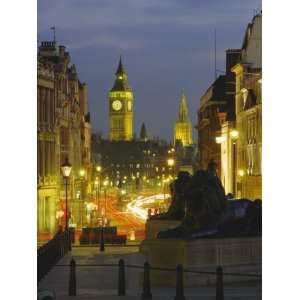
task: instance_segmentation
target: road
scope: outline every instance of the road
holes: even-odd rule
[[[126,197],[131,199],[131,201],[124,205],[124,211],[120,210],[117,205],[117,191],[112,191],[107,194],[106,201],[107,218],[110,220],[110,226],[117,226],[118,230],[118,234],[127,234],[127,240],[136,240],[140,241],[144,239],[145,233],[145,223],[147,219],[148,211],[149,207],[152,208],[158,208],[159,204],[158,203],[163,201],[163,199],[168,199],[169,195],[167,194],[156,194],[151,189],[146,191],[141,191],[138,196],[137,194],[126,195]],[[47,241],[53,237],[48,234],[46,235],[39,235],[38,240],[41,244]],[[100,207],[104,208],[105,204],[104,199],[104,194],[100,199]],[[76,234],[76,240],[79,240],[80,230]],[[97,203],[96,199],[93,200]]]
[[[144,240],[145,224],[145,219],[138,218],[137,216],[128,211],[120,211],[117,207],[117,198],[110,195],[107,199],[107,216],[111,221],[111,225],[116,225],[118,228],[118,234],[126,234],[129,241],[133,236],[133,231],[136,240]]]
[[[145,223],[147,219],[149,207],[158,207],[158,203],[169,197],[169,195],[159,194],[149,194],[136,195],[132,195],[131,201],[127,203],[125,211],[120,211],[117,207],[117,198],[111,195],[107,199],[107,217],[111,220],[112,224],[118,226],[118,232],[122,234],[126,234],[129,240],[132,236],[132,232],[134,232],[135,238],[136,240],[140,240],[144,239]]]

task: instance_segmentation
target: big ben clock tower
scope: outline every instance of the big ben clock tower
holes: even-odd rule
[[[128,84],[127,75],[123,67],[121,57],[120,58],[118,68],[115,74],[116,78],[113,86],[109,94],[109,137],[110,141],[128,141],[132,140],[133,136],[133,103],[134,99],[132,91]]]

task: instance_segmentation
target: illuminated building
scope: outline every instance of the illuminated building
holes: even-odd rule
[[[262,19],[262,15],[256,15],[247,27],[242,47],[242,54],[241,61],[231,69],[236,75],[236,91],[235,95],[236,113],[236,129],[239,133],[239,137],[237,141],[236,181],[237,196],[253,199],[262,198],[262,177],[261,173],[262,135],[262,100],[261,96],[262,64],[262,52],[261,48],[262,38],[262,32],[261,27]]]
[[[262,198],[261,188],[262,184],[261,171],[262,124],[261,113],[261,25],[261,15],[256,15],[247,27],[242,47],[241,49],[233,49],[227,50],[227,57],[231,54],[231,59],[227,60],[226,74],[234,74],[231,86],[235,89],[230,91],[230,85],[225,88],[229,96],[233,91],[234,99],[234,113],[232,117],[224,112],[218,112],[221,129],[216,135],[216,142],[220,145],[221,167],[221,179],[225,189],[226,193],[232,193],[239,197],[243,197],[251,199]]]
[[[176,121],[174,129],[174,144],[176,144],[176,141],[180,141],[184,147],[188,146],[193,144],[192,135],[192,124],[190,119],[188,115],[187,105],[186,102],[186,98],[184,94],[184,92],[182,92],[180,107],[178,120]]]
[[[215,142],[215,138],[218,133],[221,129],[219,119],[219,112],[226,112],[227,108],[227,103],[225,97],[225,82],[226,76],[222,75],[218,77],[202,96],[200,100],[200,107],[198,111],[198,123],[197,127],[198,131],[198,144],[199,166],[202,169],[206,169],[210,160],[214,160],[217,165],[217,173],[220,177],[220,168],[221,164],[220,151],[220,146]]]
[[[87,106],[87,85],[79,81],[75,65],[70,65],[71,59],[69,53],[65,51],[65,46],[58,46],[55,41],[47,41],[40,44],[38,55],[37,102],[38,111],[37,116],[38,175],[37,186],[38,234],[54,234],[63,217],[65,192],[62,183],[62,179],[60,168],[67,156],[72,164],[73,168],[70,180],[69,191],[70,199],[74,199],[75,195],[80,179],[79,170],[83,168],[86,172],[86,180],[88,180],[91,166],[91,128]],[[70,222],[78,224],[80,212],[80,206],[79,202],[72,201],[70,207],[72,220]]]
[[[219,76],[207,90],[201,98],[200,103],[200,107],[198,111],[198,123],[197,127],[198,131],[198,147],[199,165],[201,169],[206,169],[210,160],[213,159],[217,165],[217,173],[223,184],[227,193],[232,192],[232,180],[231,176],[232,168],[231,148],[223,149],[230,139],[230,131],[235,122],[235,74],[231,71],[231,67],[235,65],[240,60],[241,50],[239,49],[228,49],[226,52],[226,71],[224,75]],[[231,147],[229,143],[227,147]]]
[[[174,168],[168,168],[167,160],[171,155],[167,152],[171,149],[174,149],[164,141],[140,138],[140,139],[129,141],[111,141],[99,138],[94,135],[92,141],[92,153],[94,163],[101,165],[102,169],[103,178],[107,177],[111,181],[113,186],[126,187],[133,189],[147,185],[149,186],[154,185],[164,177],[167,177],[174,174]]]
[[[133,116],[134,100],[133,93],[128,83],[127,75],[122,64],[121,56],[117,70],[115,74],[115,81],[113,86],[109,94],[109,141],[128,141],[132,140],[133,136]]]

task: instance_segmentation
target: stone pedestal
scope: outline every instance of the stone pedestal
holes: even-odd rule
[[[215,272],[218,265],[223,266],[223,272],[246,273],[261,274],[261,237],[248,238],[230,238],[208,239],[200,239],[192,241],[188,241],[177,239],[160,239],[144,240],[140,246],[140,252],[144,254],[145,258],[150,264],[151,267],[167,268],[171,268],[175,269],[178,264],[182,264],[184,269]],[[153,286],[175,286],[176,279],[176,275],[174,271],[157,271],[151,270],[151,282]],[[184,285],[187,287],[215,284],[216,275],[209,275],[188,273],[184,273]],[[249,281],[254,279],[250,277],[224,276],[224,282],[230,282]]]
[[[181,221],[177,220],[147,220],[145,227],[145,239],[147,240],[152,239],[156,239],[158,232],[163,231],[174,228],[180,225],[181,223]]]

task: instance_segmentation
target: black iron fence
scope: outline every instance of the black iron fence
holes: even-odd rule
[[[184,291],[184,273],[192,273],[201,275],[205,274],[215,276],[216,280],[216,286],[215,284],[216,292],[216,300],[224,300],[224,295],[223,276],[233,276],[254,278],[258,280],[262,278],[260,274],[232,273],[223,273],[222,267],[217,267],[215,272],[209,271],[200,271],[184,269],[182,265],[179,264],[176,269],[168,268],[163,268],[151,267],[149,263],[145,261],[144,266],[134,265],[125,265],[124,259],[120,259],[118,264],[76,264],[75,260],[71,258],[70,264],[60,264],[55,267],[69,267],[70,271],[69,275],[68,294],[70,296],[77,296],[77,289],[76,268],[81,267],[117,267],[118,271],[117,292],[118,296],[126,296],[126,290],[125,267],[128,268],[143,269],[143,283],[141,297],[142,300],[152,299],[150,275],[151,270],[162,271],[171,271],[176,272],[176,277],[175,300],[185,300]]]
[[[70,233],[67,231],[58,231],[55,235],[51,240],[42,246],[37,250],[37,281],[39,282],[51,269],[67,252],[71,250],[71,244]]]

